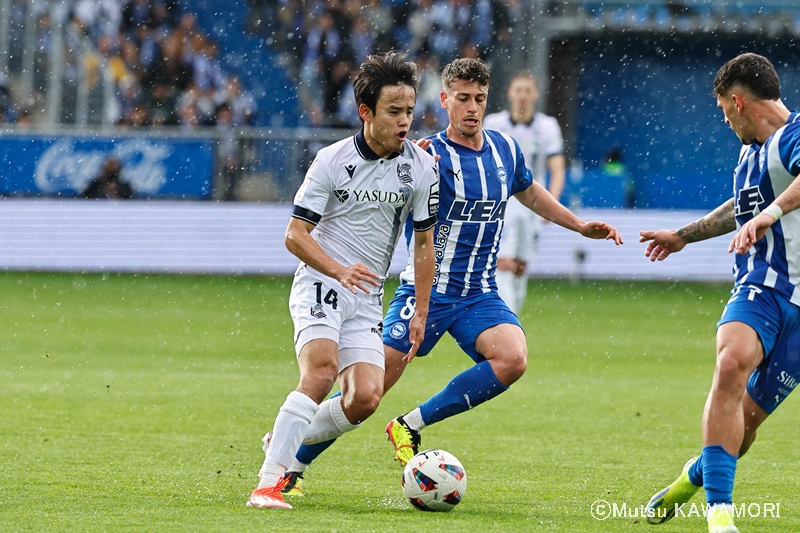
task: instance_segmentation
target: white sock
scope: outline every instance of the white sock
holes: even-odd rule
[[[314,444],[337,438],[341,436],[345,433],[356,429],[361,424],[351,424],[344,414],[342,405],[341,396],[326,400],[320,404],[320,409],[314,417],[303,440],[303,444]]]
[[[295,458],[289,466],[286,471],[289,472],[295,472],[304,473],[307,469],[309,465],[300,462]]]
[[[518,312],[517,296],[516,282],[514,273],[510,271],[500,270],[496,270],[496,281],[498,289],[498,294],[515,314]]]
[[[418,407],[413,410],[407,414],[403,415],[403,419],[408,427],[416,431],[421,431],[426,425],[423,420],[421,415],[421,411]]]
[[[514,310],[515,314],[519,314],[523,307],[525,301],[528,288],[528,278],[527,274],[524,274],[520,276],[515,276],[515,283],[516,305],[518,309]]]
[[[257,488],[262,488],[274,486],[292,462],[299,448],[311,422],[320,407],[311,398],[297,391],[293,391],[289,394],[281,407],[274,423],[272,439],[262,469],[262,477]]]

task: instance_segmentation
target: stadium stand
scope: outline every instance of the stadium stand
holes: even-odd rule
[[[800,8],[788,0],[723,2],[718,0],[665,0],[544,2],[531,0],[226,0],[0,0],[0,122],[17,124],[5,134],[48,131],[69,132],[68,125],[102,127],[109,137],[170,127],[168,139],[208,138],[213,145],[213,184],[191,188],[174,186],[186,198],[285,200],[291,196],[315,146],[345,135],[355,127],[350,79],[353,69],[369,53],[397,47],[410,51],[423,73],[415,129],[421,134],[437,131],[445,122],[438,101],[440,66],[457,55],[473,54],[486,58],[494,77],[488,110],[495,111],[504,104],[504,79],[517,68],[530,67],[542,80],[544,112],[558,117],[564,131],[567,155],[572,164],[569,201],[597,207],[625,207],[626,193],[603,182],[602,161],[610,147],[624,146],[626,166],[634,182],[636,208],[708,208],[728,193],[728,164],[736,148],[708,94],[709,81],[724,58],[749,49],[772,57],[784,82],[787,104],[796,102],[796,73],[790,68],[800,27]],[[6,181],[0,195],[54,194],[52,189],[13,185]],[[685,195],[699,180],[706,186],[699,194]],[[181,178],[181,165],[173,165],[170,181]],[[64,188],[55,194],[80,196],[80,191]]]

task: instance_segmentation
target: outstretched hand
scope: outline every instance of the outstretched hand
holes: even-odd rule
[[[686,242],[673,230],[660,230],[656,231],[640,231],[640,235],[639,242],[643,243],[650,241],[645,251],[645,256],[652,261],[662,261],[667,258],[670,254],[681,250],[686,246]]]
[[[403,358],[403,361],[410,363],[416,355],[417,352],[424,338],[426,319],[417,313],[412,318],[409,324],[409,341],[412,345],[407,353]]]
[[[578,229],[581,235],[588,238],[597,239],[613,240],[617,246],[624,243],[621,234],[612,226],[604,222],[592,221],[584,224]]]
[[[744,224],[730,242],[728,251],[743,254],[747,253],[754,244],[764,236],[771,225],[775,222],[775,218],[768,213],[762,212]]]
[[[369,295],[370,289],[364,284],[369,284],[376,287],[379,286],[380,280],[379,276],[361,263],[357,263],[344,269],[339,277],[339,281],[343,287],[349,290],[354,294],[357,294],[357,288]]]

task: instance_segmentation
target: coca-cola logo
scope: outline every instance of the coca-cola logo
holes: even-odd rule
[[[118,159],[122,166],[121,177],[129,183],[137,193],[156,194],[167,182],[167,168],[164,162],[173,153],[170,147],[143,139],[126,139],[115,143],[108,149],[91,145],[85,146],[74,140],[60,140],[48,147],[36,163],[34,178],[36,186],[42,193],[54,193],[67,190],[82,192],[92,180],[99,176],[106,161],[111,157]]]

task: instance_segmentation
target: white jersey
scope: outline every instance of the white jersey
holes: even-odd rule
[[[564,146],[562,134],[559,124],[555,118],[538,112],[534,114],[534,119],[529,123],[513,123],[508,109],[501,112],[488,115],[484,118],[483,125],[484,129],[496,130],[507,134],[514,138],[519,144],[526,162],[526,166],[531,170],[534,180],[546,188],[546,162],[549,157],[563,154]]]
[[[316,225],[312,236],[328,256],[346,266],[360,262],[385,280],[394,250],[408,214],[412,211],[415,231],[425,231],[434,226],[438,209],[438,174],[433,157],[407,139],[402,152],[390,158],[382,158],[369,149],[362,132],[338,142],[319,151],[295,197],[293,216]]]
[[[508,109],[498,113],[490,114],[484,118],[484,128],[497,130],[509,135],[517,141],[522,151],[526,165],[531,171],[534,180],[547,189],[547,159],[552,156],[563,154],[563,140],[560,127],[556,119],[542,113],[535,113],[531,123],[513,123]],[[527,263],[535,260],[538,250],[538,237],[541,221],[537,215],[519,202],[516,198],[511,198],[508,203],[506,214],[506,224],[497,257],[517,259]]]

